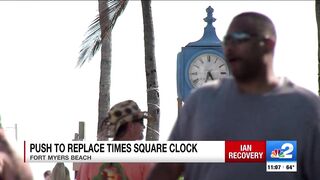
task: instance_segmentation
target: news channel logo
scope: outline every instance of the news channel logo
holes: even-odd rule
[[[278,140],[276,141],[267,141],[266,144],[266,170],[269,172],[296,172],[297,170],[297,142],[292,140],[288,141],[284,140]]]
[[[297,157],[297,142],[295,141],[267,141],[266,146],[267,150],[266,153],[267,157],[267,161],[296,161]]]

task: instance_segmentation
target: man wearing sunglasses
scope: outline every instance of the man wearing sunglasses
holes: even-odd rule
[[[157,164],[149,176],[149,180],[175,180],[182,174],[187,180],[227,180],[231,179],[244,180],[315,180],[320,178],[320,102],[319,97],[307,90],[294,84],[287,79],[276,77],[273,71],[273,59],[276,40],[276,32],[272,21],[263,14],[252,12],[248,12],[237,15],[231,22],[223,42],[225,56],[229,64],[233,77],[212,82],[194,91],[187,99],[180,113],[170,136],[169,140],[297,140],[297,172],[266,172],[266,163],[179,163]]]
[[[98,140],[107,140],[107,136],[108,137],[112,136],[114,141],[128,141],[143,140],[144,119],[148,117],[147,113],[140,110],[136,102],[130,100],[126,100],[114,105],[109,111],[106,118],[102,124],[102,131],[98,135]],[[78,171],[77,176],[77,180],[109,179],[120,180],[126,179],[131,180],[145,180],[153,164],[147,163],[120,163],[102,162],[100,163],[85,163],[80,165],[79,173]]]

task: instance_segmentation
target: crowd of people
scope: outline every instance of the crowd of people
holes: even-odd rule
[[[189,180],[220,180],[231,179],[246,180],[251,179],[268,180],[272,179],[291,180],[315,180],[320,178],[320,101],[318,96],[284,78],[280,78],[275,75],[273,69],[273,59],[277,36],[273,22],[265,15],[254,12],[245,12],[234,17],[223,40],[224,54],[232,73],[232,77],[214,81],[195,90],[187,99],[179,114],[169,140],[188,140],[192,141],[205,140],[262,140],[273,139],[296,140],[298,145],[298,152],[297,156],[298,170],[294,173],[266,173],[264,163],[160,163],[156,164],[148,163],[122,163],[112,162],[90,163],[82,163],[77,174],[76,180],[112,179],[147,180],[175,180],[182,176]],[[114,141],[134,141],[143,139],[144,119],[149,115],[145,112],[140,110],[139,106],[132,99],[115,104],[109,111],[106,118],[102,124],[102,130],[98,135],[98,140],[105,140],[111,135]],[[32,180],[32,174],[27,164],[17,157],[5,138],[3,131],[0,128],[0,179],[13,180]],[[57,163],[53,170],[44,172],[44,180],[70,180],[69,170],[61,163]]]

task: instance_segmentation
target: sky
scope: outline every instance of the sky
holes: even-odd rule
[[[0,1],[0,8],[0,47],[1,51],[0,70],[0,113],[3,125],[7,132],[10,139],[14,139],[14,124],[18,125],[18,140],[72,140],[78,129],[78,121],[84,121],[86,125],[86,140],[95,140],[98,111],[98,98],[100,58],[99,53],[88,63],[79,69],[76,65],[81,42],[88,27],[97,14],[97,1]],[[222,39],[232,18],[239,13],[246,11],[255,11],[265,14],[271,18],[275,24],[278,36],[278,41],[276,46],[274,67],[276,75],[285,77],[315,93],[317,92],[317,31],[314,6],[313,1],[177,1],[152,1],[152,8],[155,36],[155,54],[157,66],[160,96],[160,140],[166,140],[177,117],[176,61],[177,53],[190,42],[198,41],[202,36],[206,24],[203,20],[206,16],[206,9],[209,5],[215,9],[213,15],[217,20],[213,24],[216,29],[218,37]],[[123,100],[132,99],[136,101],[142,110],[146,110],[146,89],[144,63],[143,30],[142,13],[140,1],[130,1],[124,13],[119,17],[112,34],[111,105]],[[31,165],[36,180],[41,180],[43,171],[53,168],[54,163],[36,163]],[[70,170],[73,165],[67,164]],[[17,151],[22,151],[19,145]]]

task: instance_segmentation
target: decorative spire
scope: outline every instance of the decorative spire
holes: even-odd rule
[[[206,9],[207,15],[206,19],[205,17],[204,20],[204,21],[208,23],[207,26],[209,25],[213,25],[211,24],[217,20],[213,17],[213,15],[214,9],[210,6]]]
[[[212,24],[217,20],[213,16],[214,9],[210,6],[206,9],[207,15],[208,16],[203,19],[206,23],[207,21],[207,25],[204,29],[204,33],[201,39],[195,42],[192,42],[187,45],[188,46],[197,46],[216,47],[221,47],[221,42],[217,36],[216,33],[215,28]]]

